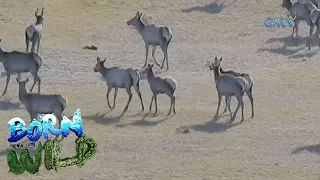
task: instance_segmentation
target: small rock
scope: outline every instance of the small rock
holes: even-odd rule
[[[308,60],[304,58],[303,60],[302,58],[302,61],[306,61]]]
[[[176,129],[177,134],[178,133],[184,133],[184,134],[189,132],[189,128],[185,126],[182,126]]]

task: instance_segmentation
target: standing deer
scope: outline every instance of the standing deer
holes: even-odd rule
[[[255,117],[254,116],[254,111],[253,98],[252,93],[254,82],[253,78],[249,75],[250,74],[236,72],[232,70],[225,71],[220,65],[220,74],[228,74],[236,77],[238,76],[242,77],[246,79],[249,85],[248,89],[245,92],[247,95],[251,103],[252,109],[252,113],[251,118]],[[226,104],[225,108],[223,112],[224,114],[227,110],[227,106],[230,106],[231,101],[231,97],[229,96],[224,98],[226,99],[225,100]],[[207,66],[211,65],[210,64],[209,60],[208,62],[207,60]],[[228,107],[229,109],[231,108],[229,107]]]
[[[0,46],[0,62],[2,62],[4,68],[7,76],[6,83],[4,91],[2,94],[3,97],[6,94],[11,75],[11,74],[16,73],[20,76],[20,74],[26,72],[30,72],[34,78],[34,82],[30,90],[31,93],[33,89],[37,81],[38,83],[38,93],[40,93],[40,88],[41,80],[39,76],[38,75],[38,71],[42,64],[42,62],[43,58],[41,57],[39,53],[32,53],[14,51],[10,52],[4,52]],[[0,38],[0,44],[2,40]]]
[[[246,79],[240,76],[236,77],[229,74],[221,74],[220,71],[220,64],[222,60],[222,58],[221,57],[219,61],[216,56],[215,59],[209,66],[209,69],[214,72],[214,76],[216,84],[216,88],[218,93],[218,105],[216,113],[212,121],[216,121],[218,118],[219,111],[221,103],[222,97],[223,96],[228,97],[235,96],[238,101],[238,105],[232,116],[230,106],[228,103],[229,113],[230,111],[231,120],[229,121],[233,122],[240,107],[241,106],[242,115],[241,122],[243,122],[244,118],[244,104],[242,98],[244,93],[248,88],[249,90],[249,84]]]
[[[37,43],[37,52],[39,52],[40,41],[42,36],[43,26],[43,22],[44,18],[43,17],[44,9],[43,7],[40,15],[38,15],[39,8],[37,8],[37,9],[35,12],[36,19],[36,23],[28,26],[25,31],[26,47],[26,52],[28,52],[29,47],[29,43],[31,40],[32,44],[31,52],[34,52],[35,50],[35,46]]]
[[[175,96],[173,95],[176,89],[177,85],[176,80],[172,78],[166,78],[156,77],[153,72],[152,67],[153,69],[153,65],[149,64],[148,65],[141,73],[146,74],[147,74],[147,79],[150,86],[150,88],[153,94],[149,108],[149,111],[151,111],[153,101],[154,99],[155,105],[155,111],[154,115],[158,114],[157,113],[157,95],[160,94],[165,94],[169,96],[171,100],[170,110],[169,111],[168,115],[170,115],[173,108],[174,115],[175,113],[176,115],[175,106]]]
[[[141,102],[142,111],[144,111],[144,107],[139,86],[140,77],[139,73],[135,70],[131,68],[123,69],[117,68],[119,67],[105,68],[104,64],[106,60],[100,61],[100,57],[97,57],[97,62],[95,68],[94,66],[94,71],[96,72],[100,72],[101,75],[105,78],[108,88],[106,96],[107,98],[108,106],[111,110],[115,108],[115,103],[118,90],[118,88],[125,88],[129,96],[129,99],[125,108],[120,116],[123,116],[125,112],[126,112],[131,101],[132,97],[131,87],[133,86],[139,97]],[[113,107],[111,107],[109,100],[109,94],[113,87],[114,89],[115,87],[114,100]]]
[[[143,67],[147,67],[147,63],[149,48],[150,44],[153,47],[152,52],[152,56],[157,66],[160,66],[160,65],[156,60],[154,56],[155,55],[156,47],[160,46],[164,54],[164,58],[162,63],[160,68],[163,68],[165,59],[166,61],[167,66],[167,70],[169,69],[168,60],[168,54],[167,49],[168,51],[168,46],[173,36],[173,34],[170,28],[166,26],[163,26],[147,25],[141,21],[141,19],[142,13],[136,12],[136,16],[129,20],[127,23],[128,27],[130,25],[135,26],[142,38],[145,44],[146,53],[145,56],[145,63]]]
[[[292,4],[290,0],[283,0],[282,7],[286,8],[290,13],[292,17],[295,17],[294,24],[292,32],[292,38],[293,40],[294,32],[296,32],[296,37],[298,40],[298,36],[299,22],[304,20],[310,26],[309,35],[309,39],[307,45],[309,50],[310,50],[312,42],[312,34],[315,26],[317,27],[316,36],[317,39],[319,39],[320,27],[319,17],[319,13],[317,13],[311,14],[311,11],[316,7],[314,4],[313,0],[311,0],[311,2],[306,3],[296,2],[297,3]]]
[[[54,114],[57,118],[59,121],[59,130],[61,127],[62,113],[65,109],[67,105],[67,100],[60,95],[46,95],[40,94],[28,93],[26,89],[26,84],[29,80],[29,77],[24,80],[17,77],[16,80],[18,82],[19,86],[19,99],[21,103],[25,106],[30,116],[31,120],[31,121],[36,120],[39,114]],[[62,136],[63,140],[64,136]]]

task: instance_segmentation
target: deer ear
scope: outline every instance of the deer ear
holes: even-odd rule
[[[140,13],[139,17],[143,16],[142,15],[142,13]]]
[[[44,8],[42,8],[41,15],[42,17],[44,13]]]
[[[219,61],[221,62],[222,60],[222,56]]]
[[[137,10],[136,16],[140,16],[140,12],[138,11]]]
[[[101,62],[104,63],[105,63],[106,59],[106,58]]]
[[[38,16],[39,8],[37,8],[35,12],[35,16]]]
[[[101,61],[100,60],[100,57],[97,57],[97,62]]]

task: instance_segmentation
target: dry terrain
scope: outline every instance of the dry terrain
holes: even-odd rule
[[[35,21],[34,12],[36,7],[45,7],[44,33],[40,51],[45,60],[39,72],[42,82],[42,94],[60,93],[69,100],[65,115],[71,116],[77,108],[81,109],[83,120],[84,132],[96,140],[98,147],[96,155],[81,168],[74,166],[63,168],[57,171],[47,171],[42,165],[38,175],[32,175],[26,172],[19,176],[9,173],[6,158],[6,152],[9,148],[8,137],[9,131],[7,123],[11,118],[19,116],[29,125],[29,116],[24,106],[19,104],[16,76],[12,76],[7,95],[0,100],[1,130],[0,179],[50,179],[54,180],[71,179],[77,180],[84,179],[108,180],[127,179],[197,180],[232,179],[246,180],[253,179],[285,179],[289,180],[302,179],[320,179],[320,118],[320,74],[319,47],[315,44],[309,52],[305,46],[308,29],[306,23],[301,23],[299,44],[295,47],[290,38],[291,28],[278,28],[268,29],[263,26],[263,22],[266,17],[285,17],[281,2],[277,0],[228,0],[222,1],[196,0],[22,0],[1,0],[0,17],[2,48],[7,51],[25,51],[24,30],[27,25]],[[170,103],[169,98],[163,95],[158,98],[159,110],[158,116],[146,115],[151,98],[151,94],[147,81],[142,80],[140,85],[146,110],[140,115],[140,104],[137,94],[133,91],[133,99],[128,111],[121,119],[117,118],[126,104],[128,97],[125,90],[119,90],[116,106],[110,113],[106,101],[106,84],[101,79],[99,74],[93,71],[97,56],[107,59],[106,65],[139,68],[143,65],[145,49],[142,39],[134,29],[127,26],[126,21],[133,17],[137,10],[143,11],[150,23],[165,24],[172,28],[174,35],[169,48],[169,71],[156,73],[161,76],[172,76],[177,80],[176,103],[177,114],[166,117]],[[247,96],[244,97],[245,105],[245,121],[240,123],[240,113],[232,125],[226,123],[231,119],[227,114],[214,123],[210,123],[217,108],[217,96],[212,73],[204,66],[207,60],[212,60],[214,56],[223,57],[222,66],[226,69],[233,69],[251,74],[255,81],[254,91],[255,117],[251,119],[251,108]],[[73,156],[75,135],[72,133],[62,144],[63,156]],[[190,127],[190,132],[185,134],[177,133],[176,129],[182,126]],[[85,50],[81,47],[94,45],[98,47],[97,51]],[[160,60],[163,56],[159,47],[155,56]],[[6,77],[1,77],[1,92],[4,88]],[[232,108],[234,111],[237,101],[233,98]],[[109,98],[113,99],[113,90]]]

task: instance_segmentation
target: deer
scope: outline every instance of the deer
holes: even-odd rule
[[[151,25],[146,25],[141,19],[142,14],[138,10],[136,14],[131,20],[127,21],[127,25],[130,26],[134,26],[137,30],[141,36],[145,44],[146,53],[145,56],[145,62],[143,68],[147,67],[147,62],[149,50],[149,48],[150,44],[153,48],[152,49],[152,56],[155,63],[158,66],[162,69],[164,65],[164,61],[166,60],[166,66],[167,71],[169,69],[168,58],[168,49],[169,43],[170,43],[173,36],[172,30],[169,27],[161,25],[162,26],[157,26],[153,24]],[[160,46],[164,55],[164,57],[161,66],[160,65],[155,58],[155,53],[157,45],[158,46]]]
[[[36,93],[31,93],[27,92],[26,88],[26,84],[29,80],[29,78],[27,77],[23,79],[20,75],[19,77],[15,78],[19,85],[19,100],[26,108],[30,116],[31,122],[37,119],[39,114],[54,114],[57,118],[59,121],[59,129],[61,128],[62,114],[65,109],[66,109],[67,105],[67,100],[63,97],[60,95],[54,94],[48,95]],[[65,137],[63,136],[62,136],[61,140]]]
[[[244,109],[243,96],[246,89],[249,89],[249,84],[245,78],[241,76],[236,77],[229,74],[221,74],[220,69],[220,64],[222,60],[222,56],[219,60],[216,56],[213,63],[212,61],[209,66],[209,70],[214,72],[214,77],[216,85],[216,89],[218,94],[218,105],[215,116],[214,116],[213,120],[214,122],[218,120],[219,114],[220,105],[221,105],[222,96],[225,96],[226,98],[230,97],[235,96],[238,102],[237,108],[236,109],[233,114],[232,114],[229,103],[228,102],[228,107],[230,114],[230,118],[231,116],[230,122],[233,122],[235,119],[238,111],[241,105],[242,116],[241,118],[241,122],[245,121],[244,120]]]
[[[21,73],[30,72],[34,78],[34,82],[30,90],[31,93],[33,89],[37,81],[38,83],[38,93],[40,93],[40,88],[41,80],[39,76],[38,75],[39,68],[41,67],[43,59],[41,55],[39,53],[27,52],[21,52],[15,51],[7,52],[3,51],[1,47],[0,48],[0,62],[2,63],[4,68],[6,72],[6,76],[7,76],[5,88],[1,96],[1,97],[5,95],[7,91],[8,86],[11,76],[11,74],[16,73],[17,73],[20,77]],[[0,39],[0,44],[2,40],[3,39]]]
[[[140,99],[142,111],[144,111],[144,107],[140,90],[139,86],[140,76],[140,75],[137,69],[135,70],[131,68],[124,69],[117,67],[106,68],[104,64],[106,60],[106,57],[102,62],[99,56],[97,59],[96,66],[95,66],[93,71],[98,72],[102,75],[106,82],[108,87],[106,96],[107,100],[108,106],[110,109],[114,109],[115,107],[116,98],[117,94],[119,88],[125,89],[129,96],[128,102],[120,116],[120,117],[123,116],[128,109],[130,103],[133,95],[132,96],[131,87],[133,86],[138,95]],[[113,88],[115,89],[114,93],[114,97],[113,106],[111,107],[109,100],[109,94]]]
[[[44,12],[44,8],[43,7],[40,15],[38,14],[39,10],[39,8],[37,8],[35,12],[36,21],[35,23],[28,26],[25,31],[26,48],[26,52],[28,52],[30,40],[32,43],[31,52],[34,52],[35,50],[35,46],[37,43],[37,52],[39,52],[39,48],[42,35],[43,27],[43,20],[44,20],[43,16]]]
[[[149,84],[151,90],[153,94],[149,108],[149,112],[151,111],[153,102],[154,100],[155,106],[155,110],[154,117],[157,113],[157,95],[160,94],[165,94],[170,97],[171,101],[171,103],[169,111],[167,115],[170,115],[173,108],[173,113],[176,114],[175,105],[175,99],[174,93],[177,87],[177,83],[175,79],[171,78],[164,78],[155,76],[152,69],[153,68],[153,64],[148,64],[148,65],[145,69],[141,71],[142,74],[146,74],[147,76],[147,80]]]
[[[294,36],[294,32],[296,32],[296,37],[298,40],[298,36],[299,22],[302,21],[306,21],[310,28],[309,33],[309,37],[307,45],[309,50],[310,50],[312,42],[312,34],[315,26],[317,27],[316,34],[316,38],[319,39],[320,27],[319,16],[319,12],[311,14],[311,11],[318,7],[314,4],[315,2],[316,1],[312,0],[308,3],[304,3],[298,2],[292,4],[290,0],[283,0],[282,7],[286,8],[290,13],[292,17],[295,17],[294,22],[294,24],[292,32],[292,40]]]
[[[254,116],[254,111],[253,98],[252,93],[254,82],[253,78],[248,74],[246,73],[242,73],[231,70],[229,70],[225,71],[220,65],[220,74],[229,74],[236,77],[238,76],[242,77],[246,79],[249,85],[249,87],[245,92],[247,95],[251,103],[252,113],[251,118],[255,117]],[[230,96],[226,96],[225,99],[226,104],[225,108],[223,112],[224,114],[227,110],[227,106],[230,106],[231,101],[231,97]],[[206,66],[208,66],[210,65],[210,61],[208,59]],[[229,107],[228,107],[229,109],[231,108]]]

